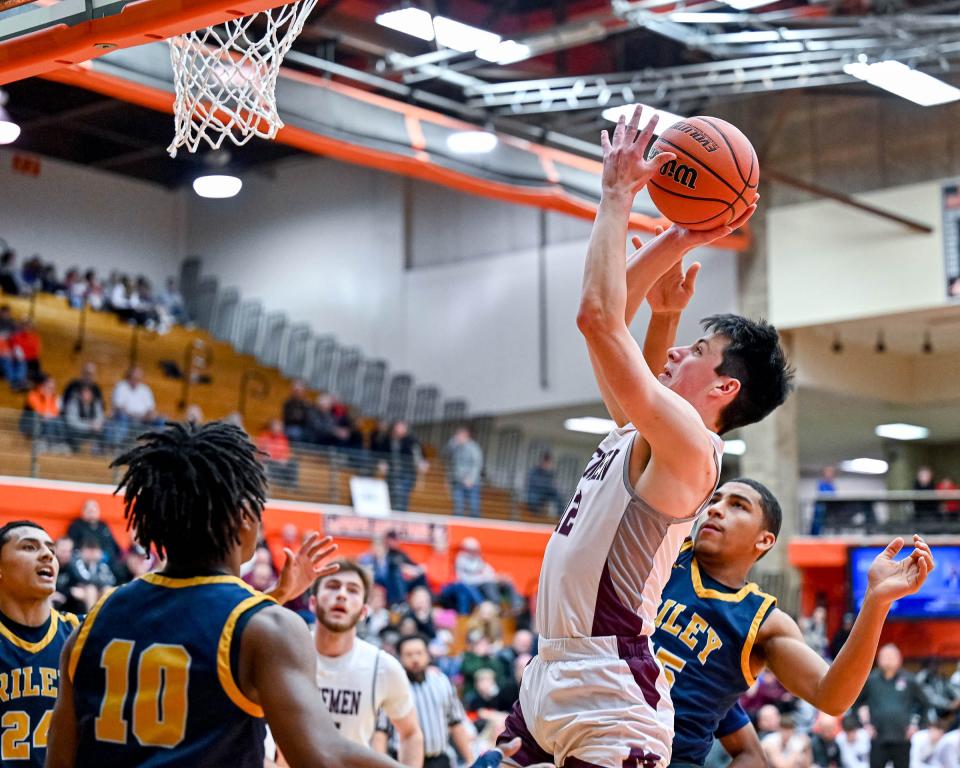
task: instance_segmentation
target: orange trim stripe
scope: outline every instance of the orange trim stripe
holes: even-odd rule
[[[262,708],[243,693],[234,679],[230,661],[230,654],[232,642],[237,623],[241,615],[255,606],[267,601],[276,602],[264,594],[255,594],[239,603],[230,613],[223,627],[218,645],[217,658],[217,668],[218,678],[225,693],[236,706],[252,717],[263,718],[265,713]]]

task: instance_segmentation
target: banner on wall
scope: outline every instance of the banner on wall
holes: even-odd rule
[[[945,184],[942,191],[943,217],[943,238],[947,299],[960,302],[960,184]]]
[[[376,537],[383,537],[389,532],[395,532],[401,542],[419,544],[432,544],[435,540],[447,537],[447,527],[445,523],[401,519],[394,517],[388,519],[349,514],[325,513],[324,518],[324,535],[331,535],[336,539],[340,538],[369,540]]]

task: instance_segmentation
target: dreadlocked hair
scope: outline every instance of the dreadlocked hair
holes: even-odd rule
[[[182,562],[204,564],[223,559],[240,540],[240,523],[244,514],[253,514],[259,521],[266,498],[266,477],[255,446],[240,427],[222,422],[212,422],[204,425],[168,423],[164,429],[149,432],[138,437],[138,445],[112,462],[111,467],[127,466],[116,492],[124,489],[125,515],[128,530],[133,528],[137,542],[148,551],[153,546],[160,555]]]

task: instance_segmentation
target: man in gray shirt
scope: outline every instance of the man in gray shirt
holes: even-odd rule
[[[474,517],[480,517],[480,477],[483,466],[483,453],[479,445],[473,440],[467,427],[461,426],[456,431],[445,448],[448,464],[448,472],[451,482],[454,507],[454,515],[463,515],[465,502],[469,504],[469,514]]]
[[[856,703],[862,719],[872,732],[870,759],[870,768],[884,768],[889,760],[895,768],[910,768],[910,739],[917,730],[922,715],[930,705],[921,687],[911,675],[902,669],[903,660],[900,650],[894,644],[886,644],[878,650],[877,667],[870,675]]]

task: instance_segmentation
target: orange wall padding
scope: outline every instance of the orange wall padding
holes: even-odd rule
[[[511,575],[517,589],[526,596],[535,593],[543,554],[552,526],[456,518],[443,516],[397,514],[390,518],[360,518],[347,507],[271,500],[264,513],[264,532],[272,550],[278,551],[281,529],[288,523],[293,523],[301,531],[330,529],[335,533],[367,526],[381,533],[394,529],[401,533],[407,530],[419,541],[402,546],[416,562],[425,562],[433,550],[429,543],[429,527],[438,525],[445,526],[449,544],[448,554],[451,570],[459,542],[469,535],[479,540],[485,558],[498,572]],[[85,499],[94,499],[99,502],[103,520],[108,523],[121,547],[128,547],[131,540],[123,519],[122,498],[112,495],[113,488],[101,485],[5,477],[0,477],[0,525],[16,519],[29,519],[42,525],[54,539],[65,534],[70,522],[78,517]],[[341,554],[350,557],[357,556],[370,548],[369,533],[357,536],[337,536]]]

